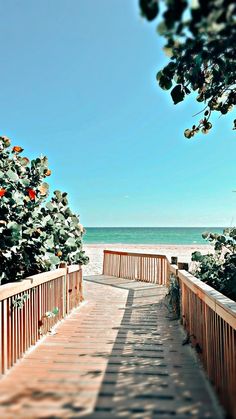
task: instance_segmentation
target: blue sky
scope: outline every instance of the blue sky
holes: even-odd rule
[[[0,28],[1,50],[0,85],[1,133],[13,139],[13,143],[24,147],[26,156],[36,157],[42,153],[48,156],[53,174],[50,180],[51,190],[60,189],[68,192],[72,208],[81,215],[81,222],[87,226],[219,226],[236,224],[236,193],[231,192],[236,188],[235,166],[236,144],[235,133],[231,128],[234,117],[232,113],[226,118],[214,117],[214,128],[209,135],[198,135],[193,141],[185,140],[183,130],[191,126],[197,120],[191,116],[202,108],[191,98],[175,107],[168,94],[160,89],[155,80],[156,73],[167,60],[162,50],[162,40],[156,35],[155,24],[150,24],[139,17],[138,0],[43,0],[39,2],[12,0],[5,2],[0,0],[1,24]]]

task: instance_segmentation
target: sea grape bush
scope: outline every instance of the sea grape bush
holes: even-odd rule
[[[23,149],[19,146],[11,147],[10,139],[6,137],[0,137],[0,177],[1,181],[0,186],[0,283],[3,284],[10,281],[17,281],[27,276],[51,269],[61,261],[86,264],[88,259],[82,250],[82,239],[83,229],[77,216],[70,211],[66,198],[66,193],[62,194],[58,191],[54,193],[54,197],[48,203],[46,202],[49,192],[49,185],[45,180],[51,173],[48,167],[47,157],[41,157],[31,161],[26,157],[22,156]]]
[[[68,206],[67,193],[62,193],[57,190],[49,202],[42,208],[42,212],[46,231],[51,233],[46,242],[47,248],[49,252],[53,245],[54,252],[51,256],[51,258],[58,258],[69,264],[75,263],[86,264],[88,263],[88,258],[82,249],[81,242],[81,238],[85,230],[79,220],[78,216],[73,213]]]
[[[219,291],[231,299],[236,300],[236,228],[224,229],[223,234],[205,233],[203,234],[203,238],[209,240],[214,246],[214,254],[202,255],[199,251],[192,253],[192,261],[196,262],[196,266],[193,271],[194,275]]]
[[[170,58],[169,63],[157,73],[157,81],[162,89],[169,90],[174,104],[181,102],[190,94],[194,95],[196,101],[202,104],[202,116],[198,122],[190,128],[185,129],[184,136],[189,139],[199,132],[206,134],[212,129],[211,115],[217,112],[220,116],[225,115],[232,110],[236,104],[236,80],[235,76],[236,64],[235,55],[236,27],[235,23],[236,15],[236,0],[196,0],[192,1],[182,0],[139,0],[140,9],[142,14],[148,21],[152,21],[161,15],[160,21],[157,27],[157,32],[166,39],[164,50]],[[236,119],[233,119],[233,129],[236,129]]]
[[[48,173],[47,161],[45,157],[34,160],[30,163],[29,159],[21,156],[23,149],[17,145],[10,150],[10,140],[5,137],[0,137],[0,148],[1,152],[0,169],[1,186],[0,189],[0,254],[1,274],[1,283],[20,279],[24,274],[29,274],[49,269],[49,262],[45,257],[44,245],[37,232],[37,226],[39,219],[38,215],[47,190],[48,185],[43,182]]]

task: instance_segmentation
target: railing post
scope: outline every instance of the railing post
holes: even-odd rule
[[[178,265],[178,257],[172,256],[171,259],[171,264],[174,265]]]
[[[8,332],[7,327],[8,323],[7,319],[8,315],[7,305],[7,301],[6,299],[2,301],[2,317],[3,315],[2,322],[2,355],[1,353],[2,361],[2,371],[3,375],[7,370],[8,366],[8,355],[7,338]]]
[[[119,269],[118,276],[120,279],[121,275],[120,277],[121,273],[121,254],[119,257]]]
[[[65,274],[63,278],[63,297],[62,295],[63,301],[63,319],[67,313],[68,315],[69,309],[69,293],[68,291],[69,287],[68,280],[69,282],[68,273],[67,263],[63,262],[61,262],[59,266],[59,268],[65,268]]]
[[[80,298],[80,302],[84,301],[83,288],[83,274],[82,265],[79,265],[79,269],[78,273],[79,277],[79,288]]]
[[[188,272],[189,268],[189,264],[184,262],[178,262],[178,270],[184,270]]]
[[[179,276],[177,276],[178,284],[179,282],[180,296],[180,312],[181,324],[184,325],[186,321],[184,309],[184,302],[185,298],[184,291],[184,286],[179,278]],[[184,270],[188,272],[189,268],[189,264],[185,262],[178,262],[177,267],[178,265],[178,271],[180,270]]]
[[[107,251],[103,250],[103,272],[102,270],[103,274],[104,276],[105,274],[105,264],[106,252]]]
[[[37,339],[41,338],[40,337],[40,325],[42,321],[42,285],[39,285],[38,290],[38,334]]]

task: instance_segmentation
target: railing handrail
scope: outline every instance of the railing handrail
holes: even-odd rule
[[[83,268],[80,267],[82,266],[78,264],[74,264],[76,265],[68,265],[67,267],[68,273],[72,273],[77,271]]]
[[[194,276],[188,272],[184,270],[178,270],[178,275],[179,279],[185,283],[191,290],[193,292],[203,301],[214,311],[228,323],[231,327],[236,328],[236,302],[235,302],[210,286]]]
[[[0,286],[0,301],[4,300],[15,295],[33,288],[39,285],[50,281],[54,279],[62,277],[68,273],[74,272],[80,269],[80,265],[72,265],[67,268],[59,268],[52,271],[45,272],[24,278],[23,280],[6,284]]]
[[[154,254],[150,254],[135,252],[126,252],[122,251],[108,250],[105,249],[103,252],[107,254],[112,254],[128,256],[133,256],[155,258],[167,259],[165,255]]]
[[[191,274],[187,270],[179,269],[178,265],[171,264],[170,258],[165,255],[151,254],[114,250],[104,249],[104,256],[107,254],[115,255],[137,257],[156,258],[166,260],[168,267],[169,271],[179,278],[184,283],[203,301],[215,312],[232,327],[236,329],[236,302],[228,298],[221,293],[205,283]]]
[[[203,301],[214,311],[220,316],[228,323],[234,328],[236,328],[236,302],[229,298],[224,295],[223,294],[193,275],[187,271],[178,269],[178,265],[172,265],[168,257],[167,258],[168,264],[170,272],[177,276]]]
[[[10,283],[0,286],[0,375],[3,374],[15,364],[18,359],[22,358],[25,352],[43,336],[49,332],[53,326],[54,326],[75,308],[76,308],[83,299],[82,280],[82,270],[80,265],[72,265],[68,267],[66,263],[62,263],[56,270],[41,273],[25,278],[21,281]]]

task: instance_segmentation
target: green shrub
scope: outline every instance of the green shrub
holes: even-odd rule
[[[19,146],[15,146],[10,150],[10,140],[6,137],[0,137],[0,151],[1,155],[0,166],[0,176],[1,180],[0,189],[0,283],[5,283],[11,281],[16,281],[30,275],[54,268],[61,261],[72,263],[87,263],[88,259],[82,250],[82,238],[83,230],[76,215],[72,214],[65,200],[66,194],[62,194],[57,190],[50,202],[46,203],[49,191],[49,186],[44,180],[52,173],[48,168],[48,162],[46,157],[41,157],[31,161],[26,157],[22,157],[23,149]],[[61,196],[61,202],[59,202],[59,196]],[[62,230],[64,235],[60,237]]]
[[[49,253],[53,243],[54,253],[50,256],[54,258],[56,257],[71,265],[73,263],[88,264],[88,258],[82,248],[82,236],[85,230],[81,224],[80,224],[78,216],[73,213],[68,206],[67,193],[62,193],[59,191],[55,191],[52,198],[42,210],[44,222],[44,228],[48,235],[49,236],[45,244]]]
[[[194,252],[192,255],[192,261],[197,262],[193,274],[228,297],[236,301],[236,228],[224,229],[223,234],[205,233],[203,234],[203,238],[211,242],[214,246],[214,253],[212,254],[203,255],[199,252]]]
[[[171,274],[170,278],[170,282],[167,297],[166,295],[167,299],[169,308],[173,311],[178,318],[180,317],[180,313],[181,309],[180,304],[180,288],[179,283],[177,279],[174,275]]]

